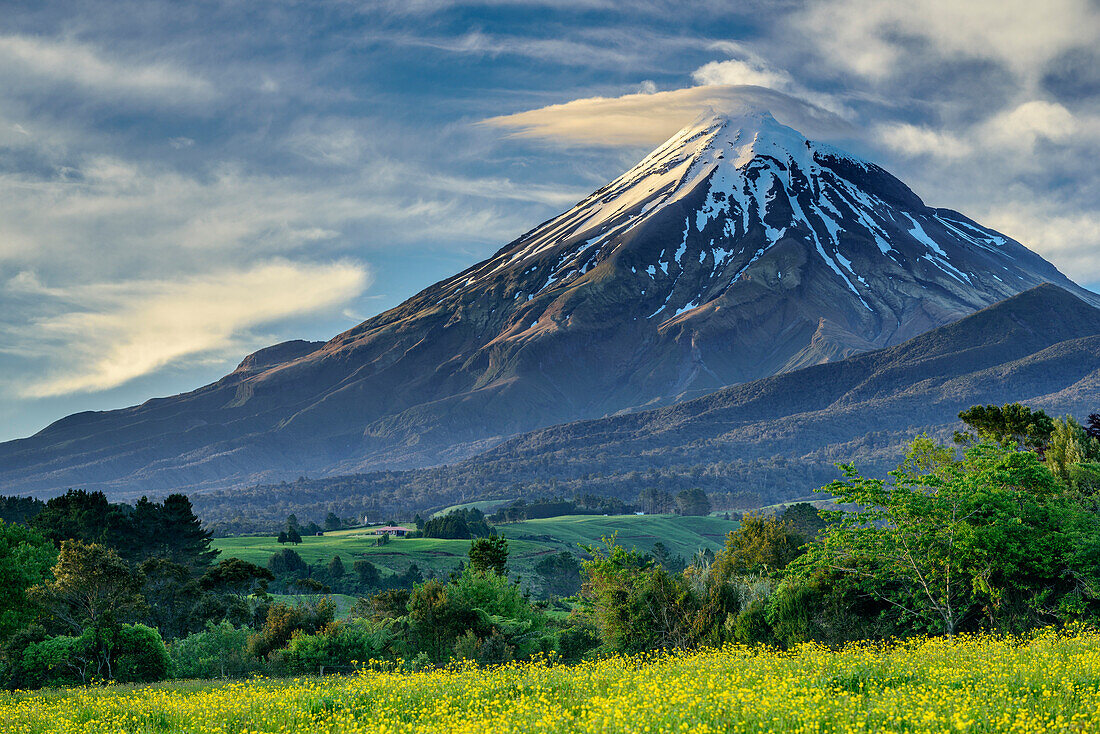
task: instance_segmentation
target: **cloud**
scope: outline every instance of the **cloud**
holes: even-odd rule
[[[31,349],[63,366],[22,386],[21,396],[35,398],[105,390],[182,362],[239,353],[245,344],[255,345],[248,332],[253,328],[294,317],[339,309],[369,286],[370,276],[364,266],[348,261],[317,265],[275,260],[243,270],[224,271],[178,280],[123,281],[59,289],[43,288],[32,275],[22,275],[8,285],[17,292],[34,293],[61,308],[62,313],[34,320],[21,334],[24,349]]]
[[[408,46],[417,46],[463,54],[494,56],[519,56],[569,66],[598,66],[610,68],[634,67],[653,57],[639,48],[637,37],[630,43],[626,37],[613,37],[608,34],[596,34],[598,38],[587,40],[575,38],[538,38],[487,34],[480,31],[471,31],[460,37],[440,37],[436,38],[413,35],[387,36],[371,36],[368,40],[381,40]]]
[[[1086,143],[1090,137],[1095,138],[1100,129],[1100,121],[1089,117],[1078,118],[1062,105],[1040,100],[1033,100],[995,114],[957,132],[938,130],[925,126],[897,122],[874,125],[873,137],[888,148],[908,156],[929,156],[942,159],[956,159],[971,155],[994,154],[1013,156],[1018,164],[1026,164],[1028,160],[1019,156],[1029,154],[1041,140],[1057,143],[1074,142],[1076,136]]]
[[[873,136],[882,144],[907,156],[916,156],[927,155],[940,158],[957,158],[968,155],[972,152],[971,144],[949,133],[933,130],[927,127],[904,123],[886,123],[874,127]]]
[[[978,0],[966,3],[955,0],[907,0],[903,2],[882,2],[878,0],[817,0],[792,19],[793,26],[810,44],[815,45],[825,61],[872,80],[884,80],[900,70],[907,57],[919,55],[945,59],[988,59],[1013,70],[1021,79],[1038,80],[1043,65],[1067,49],[1093,45],[1100,34],[1100,10],[1091,0],[1048,0],[1038,3],[1028,0]]]
[[[699,85],[728,85],[732,86],[747,85],[766,87],[778,90],[784,90],[791,87],[792,81],[790,74],[785,71],[771,68],[759,60],[732,60],[710,62],[694,71],[691,78]]]
[[[71,41],[16,35],[7,35],[0,38],[0,73],[9,85],[18,85],[37,95],[41,81],[68,84],[95,94],[116,98],[150,98],[182,104],[188,104],[214,96],[215,90],[209,82],[172,65],[157,62],[147,63],[132,59],[112,58],[94,46]]]
[[[95,156],[63,175],[0,174],[0,267],[32,268],[83,280],[89,276],[118,277],[162,273],[169,268],[185,273],[203,270],[212,257],[237,266],[263,256],[286,255],[312,249],[317,231],[333,232],[337,251],[347,251],[354,236],[358,246],[393,246],[400,243],[465,240],[499,242],[523,230],[525,222],[505,206],[470,206],[471,197],[498,197],[540,202],[575,201],[575,190],[547,185],[528,187],[497,177],[481,180],[427,173],[408,163],[391,168],[385,160],[371,160],[347,175],[326,178],[252,173],[227,163],[195,174],[111,156]]]
[[[1097,256],[1097,249],[1100,244],[1100,215],[1093,211],[1067,211],[1065,206],[1055,201],[1020,198],[993,206],[982,214],[982,222],[1010,236],[1049,259],[1076,281],[1094,286],[1100,283],[1100,260]]]
[[[830,135],[849,130],[849,124],[837,115],[823,108],[779,91],[755,86],[730,86],[708,85],[647,94],[636,93],[615,97],[591,97],[484,120],[482,124],[511,130],[514,137],[548,140],[567,144],[610,147],[655,145],[665,140],[708,108],[732,112],[748,107],[763,107],[770,110],[778,119],[811,135]]]
[[[1060,104],[1038,100],[1034,100],[998,114],[989,119],[983,126],[983,131],[990,141],[1007,148],[1030,149],[1041,139],[1057,142],[1064,141],[1074,136],[1079,130],[1078,122],[1070,111]]]

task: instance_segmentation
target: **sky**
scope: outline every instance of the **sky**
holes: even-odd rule
[[[25,436],[72,412],[123,407],[213,382],[258,348],[290,339],[325,340],[485,257],[623,172],[705,108],[767,107],[782,122],[879,163],[910,185],[929,205],[951,207],[1026,244],[1086,287],[1100,288],[1100,5],[1096,0],[906,0],[728,1],[598,0],[349,0],[0,2],[0,440]]]

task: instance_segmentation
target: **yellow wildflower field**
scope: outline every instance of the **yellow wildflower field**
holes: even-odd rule
[[[809,644],[786,652],[730,646],[719,650],[603,659],[568,667],[541,662],[512,664],[492,669],[460,668],[416,672],[385,670],[378,666],[352,676],[233,682],[180,682],[138,687],[124,686],[0,694],[0,732],[39,733],[143,732],[234,733],[277,732],[287,734],[354,732],[895,732],[1100,732],[1100,634],[1078,631],[1019,640],[985,636],[914,640],[891,645],[859,644],[835,651]]]

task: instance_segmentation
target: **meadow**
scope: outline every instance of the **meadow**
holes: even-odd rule
[[[809,643],[788,651],[730,646],[717,650],[610,657],[567,667],[539,661],[482,669],[470,665],[423,671],[365,669],[354,676],[234,682],[189,682],[0,694],[0,732],[27,734],[191,732],[195,734],[345,732],[939,732],[1100,732],[1100,634],[1080,630],[1060,635],[1048,631],[1027,641],[985,636],[909,640],[895,645],[855,644],[833,651]]]
[[[722,548],[727,533],[737,528],[738,523],[717,517],[663,515],[634,516],[571,515],[499,525],[497,531],[509,541],[509,570],[526,578],[533,576],[533,567],[543,555],[564,550],[580,554],[579,544],[599,544],[601,537],[617,534],[618,542],[626,547],[648,553],[659,540],[674,554],[688,559],[700,550],[708,549],[716,552]],[[421,570],[448,572],[467,559],[470,541],[429,538],[395,538],[384,546],[376,546],[377,537],[364,528],[327,532],[322,536],[305,536],[301,545],[283,546],[271,535],[241,536],[215,539],[212,544],[226,557],[236,557],[265,567],[271,555],[286,547],[293,548],[308,563],[327,561],[338,554],[349,567],[353,560],[367,559],[379,567],[395,573],[403,572],[414,562]]]

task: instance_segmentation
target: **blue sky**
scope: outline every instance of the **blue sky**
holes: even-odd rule
[[[911,185],[929,204],[955,208],[1024,242],[1083,285],[1100,285],[1100,5],[1093,0],[969,2],[949,0],[696,3],[590,0],[166,2],[3,3],[0,23],[0,440],[26,435],[73,411],[120,407],[210,383],[254,349],[290,338],[326,339],[487,255],[622,172],[705,107],[768,106],[781,121],[877,161]]]

